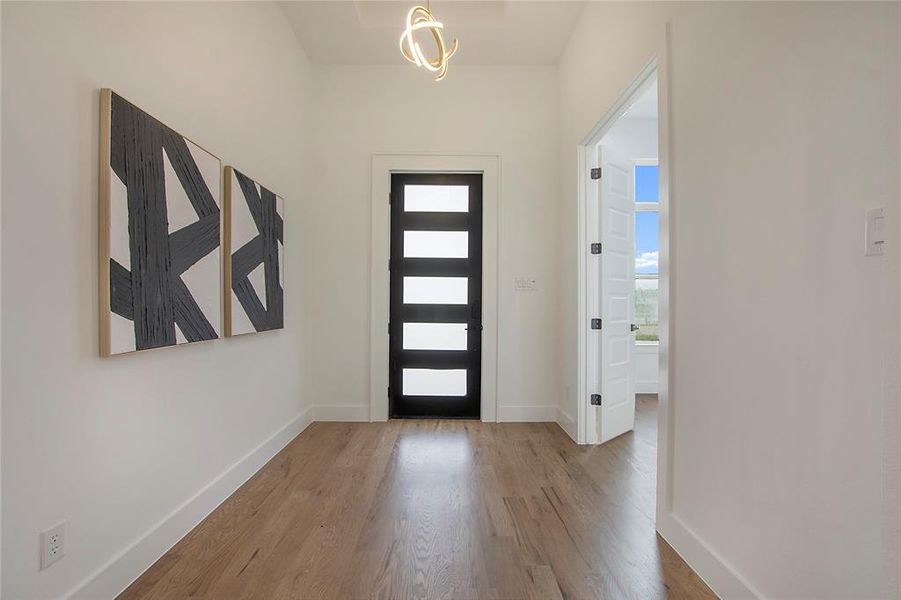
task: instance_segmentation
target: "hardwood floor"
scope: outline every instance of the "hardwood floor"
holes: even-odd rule
[[[493,424],[470,421],[393,421],[386,423],[314,423],[138,579],[119,598],[273,599],[342,598],[541,599],[568,598],[712,598],[716,597],[655,531],[656,398],[639,396],[636,430],[600,447],[577,447],[556,424]]]

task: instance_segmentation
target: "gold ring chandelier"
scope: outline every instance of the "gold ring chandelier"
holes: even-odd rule
[[[423,67],[432,72],[436,73],[435,81],[440,81],[447,75],[448,62],[458,48],[458,41],[454,39],[452,47],[448,50],[445,45],[442,35],[443,24],[435,20],[429,9],[423,6],[414,6],[407,15],[406,28],[400,39],[400,49],[405,59],[419,67]],[[428,29],[431,33],[437,48],[437,56],[431,60],[425,56],[419,43],[415,40],[414,32],[422,29]]]

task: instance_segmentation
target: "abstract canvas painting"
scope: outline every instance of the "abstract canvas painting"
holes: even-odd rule
[[[100,347],[103,356],[218,338],[221,324],[221,296],[220,221],[221,160],[110,90],[104,89],[101,93],[100,224]]]
[[[226,270],[226,335],[236,335],[284,328],[284,202],[282,198],[232,167],[225,167],[226,241],[230,256]]]

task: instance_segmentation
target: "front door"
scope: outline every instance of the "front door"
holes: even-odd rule
[[[392,174],[391,191],[389,364],[389,413],[392,418],[480,418],[481,360],[482,220],[482,174],[431,174]]]

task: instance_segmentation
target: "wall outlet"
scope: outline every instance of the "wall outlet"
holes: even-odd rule
[[[41,570],[47,568],[65,556],[65,544],[66,522],[64,521],[51,528],[41,532]]]
[[[517,291],[537,291],[537,283],[536,279],[529,277],[516,277],[514,280],[514,289]]]

